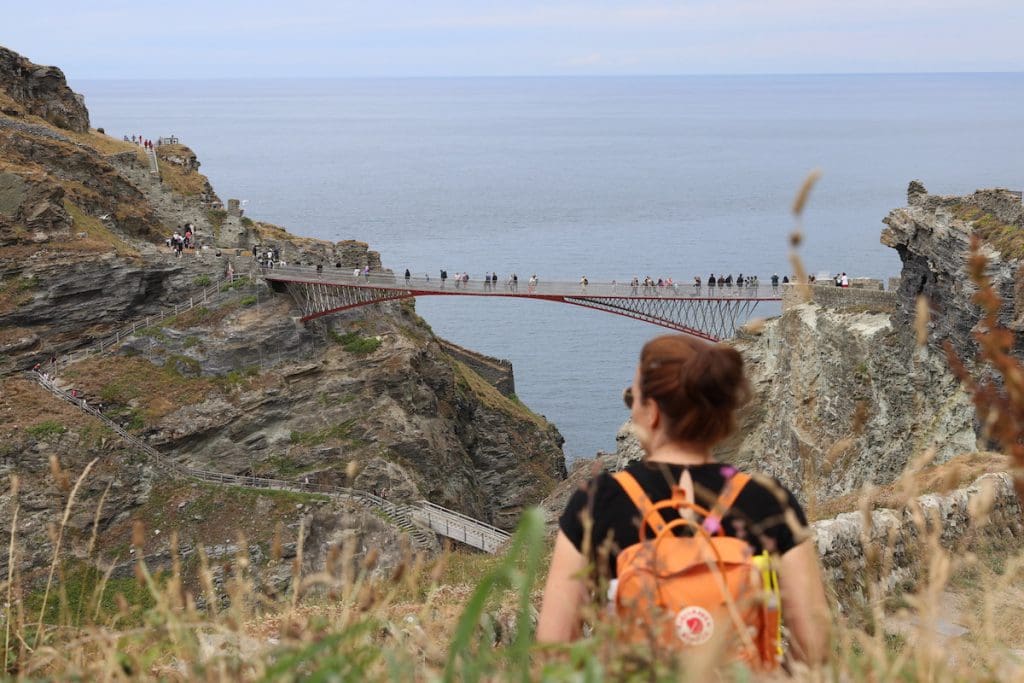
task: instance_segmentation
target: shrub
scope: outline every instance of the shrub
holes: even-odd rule
[[[329,335],[333,341],[341,345],[347,352],[363,355],[369,354],[377,350],[382,343],[380,339],[376,337],[363,337],[356,332],[351,332],[341,335],[329,329]]]
[[[253,295],[250,295],[245,297],[240,300],[240,305],[243,307],[247,307],[256,304],[258,300],[257,296]]]
[[[211,284],[211,279],[209,275],[204,274],[194,278],[193,283],[196,286],[204,287]]]

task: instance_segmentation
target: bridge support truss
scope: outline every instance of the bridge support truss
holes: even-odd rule
[[[282,281],[286,290],[298,304],[303,313],[302,321],[304,322],[335,313],[363,306],[414,297],[416,293],[412,290],[365,286],[355,286],[341,285],[322,282]]]
[[[734,336],[739,327],[751,318],[759,300],[735,298],[706,298],[620,297],[567,297],[560,297],[566,303],[607,312],[647,322],[711,341],[718,341]]]
[[[751,318],[759,302],[768,299],[757,297],[729,296],[719,297],[653,296],[596,296],[542,293],[497,293],[487,294],[454,290],[404,288],[396,283],[380,286],[370,283],[342,283],[312,280],[280,279],[269,277],[270,281],[287,291],[302,309],[303,322],[362,306],[422,296],[490,296],[510,298],[527,298],[569,304],[639,320],[711,341],[717,341],[734,336],[740,326]]]

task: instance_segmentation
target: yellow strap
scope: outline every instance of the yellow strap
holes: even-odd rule
[[[666,526],[664,519],[658,510],[654,509],[651,500],[633,476],[624,470],[614,474],[613,478],[618,482],[640,513],[641,517],[641,524],[647,523],[654,530],[655,534],[660,533]],[[650,521],[647,520],[650,515]]]

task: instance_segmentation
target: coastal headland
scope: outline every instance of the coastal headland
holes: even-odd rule
[[[517,399],[512,365],[437,338],[409,299],[356,307],[304,322],[300,302],[266,284],[259,262],[265,252],[289,264],[325,264],[342,272],[384,272],[382,257],[365,242],[312,240],[245,215],[237,204],[222,201],[200,169],[199,155],[179,141],[127,142],[91,128],[84,101],[67,87],[62,74],[0,47],[0,477],[0,525],[12,533],[0,556],[0,575],[14,577],[27,605],[47,593],[58,563],[65,585],[100,572],[127,595],[141,564],[172,572],[207,605],[230,600],[232,572],[245,564],[270,596],[298,590],[298,576],[329,570],[341,553],[378,579],[404,575],[413,556],[479,558],[475,549],[503,550],[467,541],[454,556],[443,548],[458,537],[422,516],[437,507],[437,519],[505,541],[529,508],[540,505],[550,524],[573,491],[598,467],[616,468],[641,454],[626,424],[619,433],[617,452],[567,466],[558,428]],[[782,314],[729,340],[744,356],[755,392],[737,435],[718,454],[729,462],[776,477],[797,494],[813,521],[820,554],[844,619],[878,610],[879,593],[912,592],[927,574],[938,549],[998,563],[1019,550],[1023,529],[1009,462],[986,438],[969,395],[948,367],[945,345],[972,368],[978,356],[976,290],[967,274],[970,239],[981,237],[995,289],[1005,300],[1001,324],[1018,333],[1024,308],[1019,266],[1024,254],[1024,213],[1019,192],[996,189],[955,197],[933,195],[913,180],[905,205],[885,216],[881,241],[897,251],[904,266],[896,287],[884,292],[819,286],[784,290]],[[498,644],[514,638],[508,611],[492,614]],[[928,301],[927,340],[919,342],[919,296]],[[177,251],[166,240],[189,231],[191,244]],[[890,548],[883,563],[871,547]],[[441,657],[424,645],[424,659]]]

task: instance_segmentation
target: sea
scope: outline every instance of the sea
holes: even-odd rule
[[[685,282],[714,273],[758,275],[761,281],[790,271],[788,237],[797,225],[790,209],[795,193],[810,170],[822,172],[800,224],[805,237],[799,253],[809,271],[888,279],[901,271],[898,255],[878,242],[884,216],[905,204],[908,181],[918,178],[933,193],[960,194],[987,187],[1024,188],[1024,73],[955,74],[275,80],[73,81],[70,85],[85,96],[93,125],[112,135],[176,136],[193,148],[220,197],[242,199],[247,216],[283,225],[293,233],[331,240],[359,239],[381,253],[385,267],[436,277],[441,268],[481,278],[488,272],[552,280],[620,281],[648,276]],[[643,343],[666,330],[649,324],[561,303],[425,296],[416,308],[442,338],[514,363],[517,397],[561,430],[567,461],[614,449],[614,436],[628,415],[621,401]],[[778,314],[763,303],[757,314]]]

